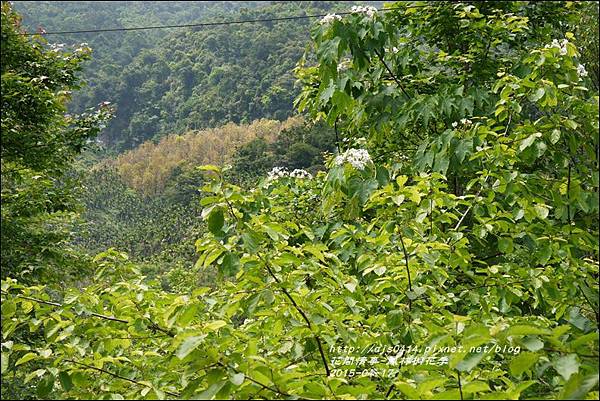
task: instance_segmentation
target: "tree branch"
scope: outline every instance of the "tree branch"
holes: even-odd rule
[[[2,291],[3,294],[8,295],[12,295],[16,297],[32,301],[43,304],[59,307],[63,307],[63,305],[59,303],[48,301],[43,300],[31,297],[20,295],[16,295],[10,294],[6,291]],[[128,324],[130,322],[127,320],[121,319],[111,316],[95,313],[91,312],[90,315],[99,318],[112,321]]]
[[[468,213],[471,209],[473,205],[472,202],[467,209],[461,217],[454,229],[454,231],[458,230],[464,219]],[[481,193],[484,187],[485,182],[486,183],[489,176],[489,175],[485,178],[484,182],[480,188],[474,198],[474,202],[476,199]]]
[[[398,79],[384,60],[383,55],[376,49],[374,50],[379,59],[385,67],[386,68],[388,72],[401,90],[408,99],[412,99],[412,97],[407,93],[402,84]]]
[[[264,389],[269,390],[275,393],[279,394],[283,396],[289,397],[290,395],[275,388],[266,385],[254,379],[248,375],[244,374],[244,377],[250,381],[260,386]],[[235,368],[229,365],[224,364],[221,362],[217,362],[217,364],[225,368],[229,368],[231,369],[237,373],[244,373],[242,372],[241,372]]]
[[[127,378],[114,373],[104,369],[99,368],[89,365],[68,359],[64,361],[85,367],[87,369],[93,370],[110,375],[110,376],[121,379],[137,385],[149,388],[153,388],[153,387],[143,383],[136,381],[137,380]],[[164,390],[166,391],[163,392],[177,398],[181,398],[179,394]]]
[[[410,272],[409,267],[409,257],[404,244],[403,237],[399,228],[398,232],[405,260],[407,274],[408,280],[408,287],[409,291],[412,291],[412,285]],[[412,302],[410,298],[408,298],[409,306],[409,312],[412,308]]]
[[[334,127],[336,139],[336,143],[338,151],[338,153],[341,153],[341,149],[339,140],[338,129],[337,122],[338,124],[339,115],[334,122]]]
[[[598,310],[596,310],[596,307],[587,296],[580,283],[576,284],[576,285],[580,290],[586,301],[594,312],[597,323],[597,327],[600,328],[600,318]]]
[[[281,289],[297,311],[298,311],[306,323],[309,329],[313,334],[319,350],[320,355],[326,371],[327,376],[330,376],[330,369],[328,365],[327,360],[324,353],[321,341],[319,336],[313,332],[312,325],[310,321],[305,313],[298,305],[293,298],[289,293],[283,286],[280,280],[276,276],[270,267],[267,261],[259,255],[259,258],[264,262],[267,269],[270,275],[279,285]]]
[[[460,373],[457,369],[458,388],[459,388],[460,395],[460,399],[463,400],[464,400],[462,388],[461,377],[460,378]]]

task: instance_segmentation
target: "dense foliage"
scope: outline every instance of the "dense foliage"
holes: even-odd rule
[[[2,3],[1,73],[2,93],[1,141],[2,223],[1,236],[2,240],[1,253],[2,276],[27,276],[34,272],[38,276],[57,269],[61,266],[72,264],[77,257],[64,246],[69,234],[68,225],[78,204],[75,194],[77,183],[69,173],[72,161],[98,133],[101,125],[110,115],[110,109],[106,104],[78,115],[64,115],[65,107],[72,91],[78,88],[78,75],[83,61],[89,57],[90,48],[81,47],[68,51],[50,50],[42,38],[31,39],[20,34],[20,18],[10,10],[8,3]]]
[[[294,86],[293,68],[307,44],[310,19],[239,25],[232,31],[228,25],[203,28],[125,32],[58,36],[51,39],[71,44],[75,40],[89,43],[94,50],[94,61],[86,67],[88,85],[75,100],[72,106],[75,111],[102,101],[111,101],[117,113],[100,136],[110,148],[127,149],[139,145],[149,139],[158,139],[166,135],[222,125],[229,122],[248,123],[261,118],[284,120],[293,113],[292,101],[298,90]],[[17,2],[16,7],[26,15],[30,26],[41,25],[48,31],[85,29],[91,27],[106,28],[106,21],[111,21],[110,27],[180,24],[228,20],[249,20],[323,13],[333,7],[339,7],[327,2],[276,2],[272,5],[254,2],[50,2],[37,3]]]
[[[334,150],[332,131],[325,127],[309,125],[297,116],[283,122],[260,120],[248,125],[229,124],[222,127],[163,138],[158,144],[147,143],[114,159],[105,160],[91,168],[86,163],[78,169],[84,171],[82,198],[85,208],[79,225],[74,228],[78,235],[75,243],[92,255],[113,247],[127,252],[134,261],[152,261],[160,271],[168,270],[170,266],[184,261],[189,268],[195,261],[194,242],[203,226],[200,218],[199,189],[204,182],[202,173],[195,166],[208,163],[220,165],[228,163],[232,165],[229,178],[248,187],[278,163],[291,169],[302,168],[315,172],[324,168],[321,152]]]
[[[337,154],[328,158],[325,171],[304,172],[286,158],[286,170],[275,168],[256,187],[231,184],[231,168],[209,165],[199,168],[204,172],[200,215],[206,228],[194,245],[198,254],[194,269],[171,279],[179,284],[162,291],[160,280],[145,277],[127,255],[111,249],[96,256],[96,273],[82,279],[79,287],[60,290],[53,286],[29,285],[11,277],[2,282],[2,371],[14,384],[8,391],[36,392],[38,397],[92,398],[309,399],[558,399],[598,398],[598,185],[599,140],[597,76],[592,78],[584,59],[598,49],[592,32],[577,26],[598,7],[593,3],[488,2],[484,3],[420,2],[395,4],[385,14],[368,7],[355,7],[350,15],[328,15],[311,28],[312,45],[296,71],[303,86],[296,105],[315,119],[327,121],[341,137]],[[235,154],[241,171],[258,155],[269,154],[262,143],[253,141]],[[194,278],[205,271],[218,272],[214,285],[200,286]]]
[[[156,195],[164,192],[171,181],[182,172],[204,164],[215,164],[236,163],[233,156],[236,151],[244,148],[250,142],[259,138],[270,144],[279,136],[287,136],[287,132],[296,126],[300,126],[303,121],[299,118],[291,118],[281,122],[270,120],[258,120],[246,125],[238,125],[231,123],[216,128],[189,132],[182,135],[170,135],[162,139],[158,143],[146,142],[137,148],[119,155],[112,163],[128,185],[145,195]]]
[[[79,251],[94,255],[112,247],[125,252],[139,267],[144,275],[159,280],[162,288],[171,291],[198,285],[216,285],[214,268],[199,274],[192,269],[197,259],[193,241],[205,231],[205,226],[200,217],[199,188],[204,184],[203,173],[194,166],[208,163],[232,165],[228,178],[247,187],[253,186],[261,176],[278,164],[293,170],[299,168],[314,172],[324,169],[322,152],[332,152],[335,148],[333,131],[322,125],[311,125],[296,117],[283,122],[260,120],[248,125],[228,124],[218,128],[165,137],[157,145],[149,142],[114,159],[106,159],[98,163],[93,155],[89,154],[77,163],[77,170],[82,177],[82,189],[80,195],[84,208],[80,217],[70,229],[76,234],[72,243]]]

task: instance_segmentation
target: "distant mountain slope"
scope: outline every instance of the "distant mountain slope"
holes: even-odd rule
[[[166,257],[161,263],[162,268],[173,264],[175,260],[189,264],[195,259],[194,242],[204,228],[200,214],[199,189],[204,183],[205,175],[195,167],[202,164],[233,165],[228,176],[245,186],[250,185],[274,166],[281,166],[289,169],[304,168],[314,172],[323,168],[323,152],[332,152],[334,148],[334,133],[322,124],[307,124],[302,117],[293,117],[281,122],[263,119],[247,125],[228,124],[215,128],[164,137],[156,144],[148,142],[113,159],[107,159],[93,166],[82,165],[79,170],[85,173],[82,197],[85,207],[81,223],[76,228],[76,243],[93,254],[115,246],[138,260]]]
[[[293,70],[305,47],[313,19],[187,29],[157,30],[76,35],[48,36],[48,41],[72,44],[86,42],[94,49],[93,60],[85,70],[84,76],[89,85],[73,100],[72,109],[76,111],[108,100],[117,107],[116,116],[101,136],[109,148],[119,150],[132,148],[149,139],[157,139],[167,134],[221,125],[226,122],[245,123],[261,118],[284,120],[292,113],[292,102],[295,94]],[[14,5],[24,16],[24,23],[31,28],[41,25],[46,31],[173,24],[207,21],[251,19],[325,13],[333,9],[347,9],[351,5],[347,2],[212,2],[18,2]]]
[[[208,129],[196,132],[188,132],[182,135],[167,135],[156,144],[147,141],[135,149],[123,153],[114,160],[107,160],[106,163],[114,166],[124,181],[132,188],[145,195],[152,196],[162,193],[167,185],[176,175],[181,174],[181,169],[188,169],[205,164],[214,164],[221,165],[230,161],[237,150],[253,140],[259,138],[272,143],[282,131],[289,130],[295,127],[301,126],[304,122],[300,117],[294,117],[282,122],[270,120],[258,120],[248,125],[238,125],[230,123],[220,127]]]

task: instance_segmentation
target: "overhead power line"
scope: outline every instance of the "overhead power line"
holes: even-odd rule
[[[219,26],[246,24],[252,23],[271,22],[295,20],[325,17],[328,14],[317,14],[315,15],[311,15],[295,16],[254,19],[228,21],[196,23],[192,24],[163,25],[123,28],[114,28],[94,29],[82,30],[43,32],[38,32],[34,33],[24,32],[19,34],[28,36],[39,35],[45,36],[50,35],[80,34],[91,33],[115,32],[136,31],[143,30],[160,29],[185,28]],[[376,9],[380,12],[385,12],[398,9],[401,7],[392,7],[388,8]],[[348,10],[347,12],[337,12],[336,15],[346,15],[354,13]]]

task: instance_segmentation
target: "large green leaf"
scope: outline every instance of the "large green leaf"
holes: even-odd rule
[[[516,377],[520,377],[523,373],[531,369],[534,364],[536,363],[540,356],[540,355],[536,353],[527,352],[523,352],[510,361],[510,370],[512,375]]]
[[[210,232],[216,235],[220,232],[224,224],[224,216],[222,208],[216,208],[211,211],[208,217],[208,228]]]
[[[207,335],[202,335],[198,336],[187,337],[179,347],[175,354],[179,359],[183,359],[200,346],[203,342],[206,336]]]
[[[552,362],[553,366],[558,373],[567,381],[573,374],[578,372],[580,364],[577,359],[577,355],[571,354],[556,359]]]

